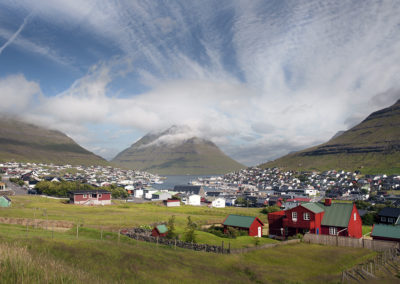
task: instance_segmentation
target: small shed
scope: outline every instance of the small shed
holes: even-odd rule
[[[167,199],[169,200],[165,200],[164,203],[167,207],[176,207],[180,206],[180,200],[178,199]]]
[[[168,233],[168,229],[166,225],[162,224],[154,227],[151,234],[154,237],[166,237]]]
[[[10,207],[11,205],[11,200],[6,196],[0,196],[0,207]]]
[[[224,233],[227,233],[229,227],[235,228],[235,229],[247,231],[249,236],[253,236],[262,237],[262,228],[264,224],[258,217],[246,216],[236,215],[232,214],[227,217],[223,223],[224,229]]]

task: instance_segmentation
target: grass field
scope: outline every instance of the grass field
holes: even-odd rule
[[[0,283],[205,283],[324,283],[338,283],[341,271],[374,256],[369,250],[302,244],[295,244],[260,250],[238,255],[223,255],[170,248],[133,240],[122,235],[119,242],[116,234],[108,233],[103,235],[103,240],[98,239],[100,232],[95,229],[82,228],[78,239],[76,239],[74,230],[62,233],[39,229],[28,228],[28,235],[24,226],[1,224],[0,229]]]

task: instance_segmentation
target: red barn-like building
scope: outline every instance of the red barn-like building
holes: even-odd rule
[[[264,225],[262,221],[257,217],[245,216],[231,214],[227,217],[223,223],[224,229],[224,233],[227,233],[229,227],[231,227],[240,230],[247,231],[249,236],[263,237],[262,236],[262,228]]]
[[[355,204],[345,203],[332,203],[330,199],[326,199],[324,203],[305,203],[293,208],[289,210],[270,213],[268,214],[269,226],[269,235],[288,237],[299,233],[303,234],[308,232],[314,234],[333,235],[346,236],[356,238],[362,238],[362,221]]]
[[[157,226],[153,228],[151,235],[154,237],[166,237],[168,233],[168,229],[166,225],[162,224],[161,225],[157,225]]]

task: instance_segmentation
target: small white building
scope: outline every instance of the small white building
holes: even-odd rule
[[[161,201],[166,200],[172,197],[172,195],[170,193],[166,192],[157,192],[152,194],[152,200],[155,201]]]
[[[225,203],[226,203],[224,198],[218,198],[214,200],[213,200],[211,204],[212,207],[219,208],[225,208]]]
[[[201,205],[201,197],[200,195],[192,194],[194,195],[190,195],[187,197],[182,199],[182,203],[183,201],[186,205],[199,206]]]
[[[176,207],[180,206],[180,200],[176,199],[167,199],[169,200],[165,200],[164,203],[167,207]]]
[[[137,198],[143,198],[143,189],[135,189],[134,192],[134,197]]]

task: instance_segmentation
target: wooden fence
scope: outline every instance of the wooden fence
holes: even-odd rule
[[[399,260],[400,256],[400,250],[396,248],[389,248],[384,251],[379,253],[375,258],[364,263],[358,265],[350,269],[343,271],[341,277],[341,283],[356,282],[363,283],[369,280],[373,280],[378,281],[377,274],[381,272],[385,275],[392,275],[399,272],[400,270]]]
[[[304,235],[303,241],[306,243],[320,244],[334,246],[338,246],[358,248],[365,248],[370,249],[376,251],[384,251],[393,248],[400,248],[400,244],[398,242],[384,241],[380,240],[364,239],[365,238],[358,239],[354,238],[337,236],[326,235],[322,235],[310,234],[308,233]]]

